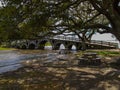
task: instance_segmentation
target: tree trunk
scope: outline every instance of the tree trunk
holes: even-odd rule
[[[115,36],[120,43],[120,21],[117,17],[114,19],[113,20],[114,25],[112,27],[113,29],[112,34],[115,35]]]
[[[87,49],[86,46],[86,45],[85,41],[82,41],[82,46],[81,50],[84,51]]]
[[[120,31],[115,32],[112,33],[116,38],[120,43]],[[115,28],[114,30],[116,30]],[[120,29],[119,28],[119,30],[120,30]]]

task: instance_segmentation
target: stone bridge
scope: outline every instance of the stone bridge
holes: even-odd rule
[[[70,50],[74,44],[74,46],[75,46],[77,50],[81,50],[82,48],[82,41],[78,38],[70,37],[60,36],[57,36],[53,37],[47,37],[43,39],[31,40],[21,40],[17,41],[16,45],[14,45],[18,48],[23,49],[44,49],[46,42],[50,42],[52,46],[52,50],[57,50],[59,49],[61,44],[62,44],[66,47],[65,48]],[[90,42],[85,42],[86,44],[86,48],[89,49],[114,49],[118,48],[118,44],[116,43],[109,42],[103,41],[97,41],[93,40]]]

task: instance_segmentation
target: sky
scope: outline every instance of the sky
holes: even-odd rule
[[[96,33],[98,34],[93,35],[92,40],[98,40],[110,42],[114,42],[119,44],[118,46],[119,46],[120,49],[120,44],[119,42],[120,41],[116,40],[115,36],[113,39],[112,34],[100,34]]]
[[[92,38],[94,40],[98,40],[111,41],[115,41],[116,40],[115,36],[113,39],[112,34],[102,34],[96,33],[98,34],[94,34]]]
[[[0,0],[0,7],[2,5]]]

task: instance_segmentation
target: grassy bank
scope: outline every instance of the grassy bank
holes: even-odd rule
[[[15,48],[12,48],[0,47],[0,50],[13,50]]]
[[[106,57],[115,57],[120,56],[120,51],[118,50],[88,50],[81,52],[80,50],[79,54],[80,56],[84,53],[86,53],[91,52],[96,53],[101,56]]]

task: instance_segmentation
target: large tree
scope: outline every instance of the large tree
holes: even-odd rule
[[[0,33],[1,39],[5,40],[12,39],[30,39],[37,38],[39,36],[44,36],[50,34],[51,30],[49,26],[49,30],[48,27],[51,23],[52,25],[52,19],[51,21],[49,10],[48,11],[49,4],[46,4],[46,2],[39,0],[1,0],[2,6],[0,8]]]
[[[5,9],[6,7],[10,7],[15,9],[14,11],[14,15],[12,18],[12,20],[16,20],[17,23],[15,23],[18,30],[16,31],[20,31],[21,35],[24,35],[21,37],[28,38],[33,38],[36,36],[43,35],[54,35],[63,33],[67,31],[77,33],[75,34],[81,33],[84,35],[88,35],[88,33],[91,37],[91,31],[93,34],[93,31],[101,33],[112,33],[120,42],[120,0],[1,0],[3,4],[3,8],[1,9]],[[15,25],[11,25],[9,26],[13,26]],[[13,9],[12,12],[13,14]]]
[[[89,33],[89,30],[93,29],[94,31],[96,28],[97,32],[101,33],[109,33],[113,34],[120,42],[120,0],[61,0],[59,1],[55,0],[51,0],[52,2],[50,3],[54,6],[51,7],[51,10],[53,14],[53,16],[57,16],[55,17],[60,18],[59,20],[63,22],[58,23],[60,24],[55,26],[61,26],[68,27],[70,31],[71,29],[83,31],[83,32],[87,30]]]
[[[101,24],[95,24],[90,26],[86,26],[86,27],[91,28],[101,28],[104,30],[100,33],[113,33],[111,34],[115,35],[115,36],[120,42],[120,0],[89,0],[89,1],[92,5],[94,8],[95,9],[101,14],[104,15],[109,22],[110,25],[107,25],[107,26],[103,24],[99,23]]]

